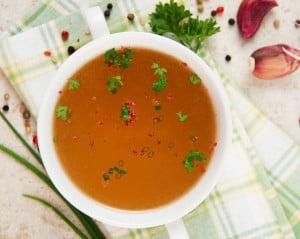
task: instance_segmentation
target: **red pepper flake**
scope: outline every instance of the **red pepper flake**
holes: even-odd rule
[[[51,52],[49,50],[45,50],[47,51],[44,51],[44,55],[48,57],[50,57],[51,56]]]
[[[93,148],[95,144],[94,140],[91,140],[89,143],[89,147],[92,148]]]
[[[168,100],[172,100],[173,98],[174,97],[170,94],[168,94],[167,97]]]
[[[95,97],[94,95],[92,98],[92,101],[96,101],[97,99],[96,95]]]
[[[69,32],[64,30],[64,31],[61,32],[61,36],[63,41],[67,41],[69,37]]]
[[[219,15],[220,14],[224,12],[224,7],[223,6],[218,6],[220,7],[217,7],[216,11]]]
[[[187,67],[189,65],[185,62],[180,63],[185,67]]]
[[[98,127],[102,127],[103,126],[103,122],[102,121],[98,121],[97,124]]]
[[[36,146],[38,143],[38,139],[37,135],[34,135],[33,138],[33,142]]]
[[[154,137],[154,133],[148,133],[148,135],[150,138]]]
[[[79,137],[77,136],[72,136],[72,139],[75,140],[79,140]]]
[[[217,145],[217,142],[215,142],[209,146],[209,151],[213,151]]]

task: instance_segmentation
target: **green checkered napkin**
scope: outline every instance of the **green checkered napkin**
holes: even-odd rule
[[[300,238],[300,149],[278,128],[250,103],[232,81],[220,74],[231,105],[233,126],[232,152],[228,159],[219,182],[207,199],[191,212],[173,225],[164,225],[153,228],[141,229],[134,229],[118,228],[105,225],[112,238],[130,239],[135,238],[168,239],[172,235],[183,235],[187,233],[191,239],[206,238],[216,239],[221,238],[251,239],[256,238]],[[0,43],[0,66],[14,87],[35,116],[38,112],[39,104],[49,81],[59,66],[67,57],[67,49],[70,44],[77,48],[91,41],[91,35],[87,34],[88,27],[83,15],[84,9],[89,6],[99,5],[104,11],[108,2],[112,2],[114,7],[110,17],[107,21],[111,33],[123,31],[149,31],[146,23],[148,13],[153,12],[157,0],[132,1],[127,0],[101,1],[75,0],[43,0],[31,12],[2,35],[2,39]],[[214,70],[219,72],[208,52],[204,48],[199,54]],[[62,30],[67,30],[70,34],[68,41],[63,42],[60,35]],[[130,23],[126,18],[128,13],[134,13],[136,17],[134,22]],[[51,51],[51,57],[44,56],[45,51]]]

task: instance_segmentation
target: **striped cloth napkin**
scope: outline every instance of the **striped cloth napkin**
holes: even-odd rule
[[[300,149],[278,128],[264,116],[262,112],[255,108],[232,81],[223,75],[214,63],[207,49],[202,49],[199,56],[205,60],[211,68],[219,73],[230,101],[233,124],[232,152],[228,159],[219,182],[207,199],[191,212],[173,224],[143,229],[134,229],[118,228],[105,225],[112,238],[127,239],[140,238],[157,239],[178,238],[207,239],[230,238],[234,239],[273,238],[300,238]],[[107,23],[111,33],[123,31],[149,31],[147,15],[155,9],[156,0],[146,0],[142,1],[134,0],[93,1],[83,0],[46,0],[40,2],[22,19],[1,36],[0,49],[0,66],[11,83],[36,117],[45,90],[51,78],[59,66],[68,56],[67,47],[72,46],[78,48],[92,40],[85,16],[85,8],[92,6],[99,6],[104,11],[109,1],[114,5]],[[61,33],[64,29],[70,33],[68,41],[62,41]],[[127,13],[134,13],[135,19],[132,23],[127,20]],[[186,1],[180,1],[190,7],[190,3]],[[47,56],[46,51],[51,52],[51,56]]]

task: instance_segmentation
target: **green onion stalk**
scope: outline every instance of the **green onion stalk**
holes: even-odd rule
[[[60,193],[56,188],[46,173],[37,168],[36,166],[14,151],[2,144],[0,144],[0,151],[8,155],[13,158],[24,166],[37,176],[54,192],[63,200],[66,205],[74,214],[79,220],[87,232],[84,232],[78,228],[75,224],[62,213],[59,209],[49,202],[41,198],[35,196],[24,194],[25,197],[36,201],[49,208],[61,218],[81,239],[105,239],[105,236],[93,219],[83,213],[77,209],[66,200]],[[41,157],[33,147],[28,144],[28,143],[9,121],[4,114],[0,110],[0,115],[3,120],[21,142],[36,160],[44,168]]]

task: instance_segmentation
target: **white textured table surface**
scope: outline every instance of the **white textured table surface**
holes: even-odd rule
[[[300,19],[300,6],[298,0],[278,0],[280,7],[273,9],[264,20],[261,28],[252,40],[242,43],[237,31],[237,26],[228,26],[228,19],[235,16],[240,0],[228,1],[224,0],[212,1],[204,1],[205,10],[201,16],[208,17],[211,10],[219,6],[224,6],[224,13],[216,18],[223,31],[210,40],[209,45],[212,50],[212,54],[222,70],[229,78],[235,81],[256,106],[262,110],[272,121],[280,127],[300,145],[300,129],[299,125],[300,109],[300,70],[289,76],[278,80],[266,81],[254,79],[248,69],[247,58],[254,50],[262,46],[280,43],[286,43],[300,50],[300,29],[294,26],[295,19]],[[59,205],[59,201],[34,175],[12,159],[0,153],[0,239],[27,238],[73,238],[74,234],[54,213],[40,205],[23,197],[22,194],[31,194],[39,196],[45,196]],[[10,110],[6,115],[22,134],[31,141],[34,129],[29,133],[25,133],[23,117],[19,111],[21,102],[5,78],[0,73],[0,106],[5,105],[4,94],[8,93],[10,97],[9,102]],[[36,0],[0,0],[0,32],[4,31],[38,1]],[[31,161],[34,161],[12,134],[5,124],[0,119],[0,142],[14,149]],[[273,23],[274,19],[279,19],[281,23],[278,29],[274,28]],[[228,53],[233,59],[227,63],[224,58]]]

